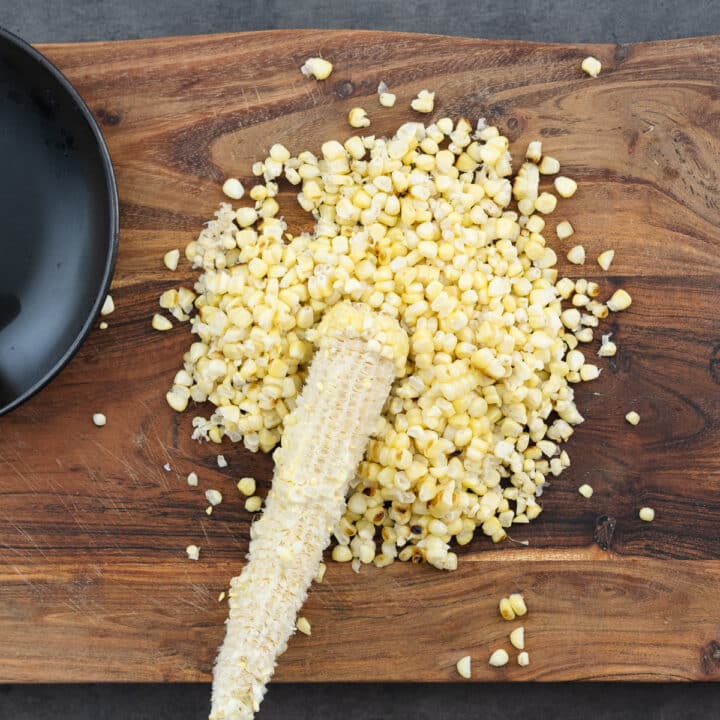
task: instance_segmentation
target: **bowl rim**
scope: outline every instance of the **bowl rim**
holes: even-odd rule
[[[45,387],[69,362],[79,349],[91,330],[108,293],[113,276],[119,245],[119,201],[116,180],[107,144],[97,122],[92,113],[78,92],[67,78],[49,59],[27,42],[10,31],[0,26],[0,39],[16,47],[36,62],[56,79],[78,109],[94,135],[102,164],[107,188],[107,200],[109,212],[108,243],[108,252],[103,273],[98,292],[87,318],[77,335],[48,371],[37,381],[6,405],[0,405],[0,417],[16,408]]]

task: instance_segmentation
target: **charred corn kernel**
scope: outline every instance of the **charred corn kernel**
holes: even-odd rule
[[[561,221],[556,227],[556,233],[557,237],[561,240],[568,238],[574,234],[574,229],[569,221]]]
[[[471,657],[467,655],[461,658],[457,661],[456,666],[457,671],[460,676],[466,679],[471,679]]]
[[[539,172],[545,175],[549,175],[558,173],[560,169],[560,165],[559,161],[555,158],[550,156],[544,156],[541,161],[539,167]]]
[[[178,265],[180,254],[179,249],[174,249],[165,253],[163,260],[165,267],[172,271],[176,270]]]
[[[254,496],[248,497],[244,504],[245,509],[249,512],[257,512],[261,509],[262,505],[262,498],[256,495],[252,495]]]
[[[623,289],[618,289],[613,294],[606,304],[609,310],[616,312],[622,311],[628,308],[632,303],[632,299],[629,293],[628,293]]]
[[[350,562],[353,558],[352,552],[348,546],[340,545],[336,545],[332,551],[332,559],[336,562]]]
[[[524,651],[518,654],[517,661],[519,666],[524,667],[528,666],[530,661],[528,652]]]
[[[573,196],[577,189],[577,182],[570,178],[565,176],[559,176],[554,179],[554,186],[557,193],[564,198],[569,198]]]
[[[97,427],[101,427],[105,426],[107,421],[106,416],[102,413],[95,413],[92,417],[93,422]]]
[[[629,411],[625,416],[626,421],[630,424],[635,426],[639,424],[640,420],[640,415],[635,411]]]
[[[222,494],[218,491],[214,489],[209,489],[205,491],[205,496],[208,501],[210,505],[215,506],[219,505],[222,501]]]
[[[387,107],[389,108],[394,106],[396,102],[396,94],[386,91],[379,94],[379,102],[383,107]]]
[[[527,612],[527,607],[523,595],[519,593],[509,595],[509,599],[510,603],[513,610],[518,617],[524,616]]]
[[[169,319],[164,316],[159,314],[155,314],[152,319],[152,326],[154,330],[161,331],[166,331],[172,329],[172,324]]]
[[[601,62],[596,58],[592,56],[588,56],[583,60],[581,64],[581,68],[583,72],[591,77],[596,77],[600,74],[602,67]]]
[[[223,193],[228,197],[235,200],[240,200],[243,196],[245,191],[243,186],[239,179],[235,178],[228,178],[224,183],[222,187]]]
[[[105,299],[100,312],[101,315],[104,316],[110,315],[115,309],[115,305],[112,297],[109,293]]]
[[[308,636],[311,636],[311,625],[307,618],[303,616],[299,616],[296,622],[296,626],[298,631]]]
[[[421,90],[418,94],[416,98],[411,101],[411,108],[416,111],[422,113],[429,113],[433,111],[434,105],[435,93],[427,90]]]
[[[348,123],[355,128],[362,128],[370,126],[370,121],[365,110],[360,107],[353,107],[348,114]]]
[[[502,649],[496,649],[491,655],[488,662],[490,666],[495,667],[501,667],[506,665],[509,661],[509,656],[506,650]]]
[[[191,544],[186,547],[186,552],[188,559],[196,561],[199,559],[199,555],[200,549],[197,545]]]
[[[536,164],[540,163],[542,156],[542,145],[541,141],[536,140],[529,143],[525,154],[525,158]]]
[[[588,499],[592,497],[594,491],[592,487],[588,484],[583,484],[578,488],[578,492],[584,497]]]
[[[524,634],[524,627],[521,626],[514,629],[510,634],[509,638],[511,643],[513,647],[519,650],[524,650],[525,645]]]
[[[569,262],[580,265],[584,264],[586,255],[584,247],[581,245],[577,245],[570,249],[567,254],[567,258]]]
[[[644,507],[640,509],[639,514],[640,519],[646,522],[652,522],[655,517],[655,512],[653,508],[649,507]]]
[[[194,487],[198,485],[198,478],[197,474],[193,471],[194,472],[190,472],[187,476],[187,484],[190,486]]]
[[[318,80],[326,80],[332,72],[333,66],[331,62],[320,57],[312,57],[307,59],[300,69],[303,75],[307,77],[313,77]]]
[[[597,261],[600,266],[603,270],[607,271],[610,267],[614,258],[615,252],[614,250],[608,250],[603,252],[597,257]]]
[[[509,598],[505,597],[499,601],[499,610],[501,615],[505,620],[510,621],[514,620],[516,616]]]
[[[256,482],[254,478],[250,477],[243,477],[238,481],[237,486],[239,492],[247,497],[254,495],[256,488]]]

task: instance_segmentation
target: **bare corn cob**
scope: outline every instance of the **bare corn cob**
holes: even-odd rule
[[[257,711],[275,667],[277,656],[284,651],[295,626],[295,618],[306,597],[308,587],[317,574],[325,547],[345,508],[347,490],[378,419],[395,375],[403,375],[408,346],[407,336],[394,319],[376,314],[363,306],[341,303],[328,312],[315,335],[319,345],[296,409],[286,421],[281,447],[275,452],[275,475],[262,517],[252,526],[249,560],[241,575],[232,579],[226,637],[215,666],[211,720],[248,720]]]

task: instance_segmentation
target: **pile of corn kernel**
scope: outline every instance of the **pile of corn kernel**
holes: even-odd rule
[[[543,218],[577,190],[573,180],[559,176],[560,163],[532,141],[514,180],[508,140],[494,127],[443,118],[431,124],[405,123],[390,140],[367,135],[323,143],[319,157],[308,150],[293,156],[282,144],[273,145],[266,159],[253,165],[254,176],[263,178],[248,193],[253,202],[235,209],[226,203],[184,252],[201,274],[193,291],[185,288],[164,292],[159,304],[179,320],[189,320],[197,341],[192,343],[166,399],[175,410],[184,411],[190,400],[217,406],[211,416],[193,418],[195,439],[243,441],[248,450],[270,452],[280,441],[284,419],[294,406],[314,350],[310,339],[325,310],[341,300],[360,301],[400,320],[411,340],[406,376],[395,382],[381,422],[361,464],[344,515],[335,532],[334,560],[387,566],[397,559],[453,570],[458,564],[449,542],[467,545],[479,528],[497,544],[513,525],[531,522],[542,510],[537,500],[550,476],[558,476],[571,462],[561,445],[583,419],[575,404],[573,383],[597,379],[601,371],[581,349],[610,310],[624,310],[632,300],[622,289],[603,305],[597,283],[558,277],[556,252],[545,242]],[[297,202],[317,220],[312,234],[290,235],[276,199],[281,177],[298,188]],[[227,181],[224,192],[238,201],[245,194],[241,182]],[[554,187],[541,191],[541,179],[555,174]],[[607,335],[603,345],[611,356],[616,348]],[[571,224],[562,224],[563,238],[573,233]]]

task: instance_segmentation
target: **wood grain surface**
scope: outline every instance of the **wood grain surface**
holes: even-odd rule
[[[608,247],[617,251],[609,274],[590,261],[581,274],[599,279],[605,294],[622,285],[634,295],[631,309],[606,324],[621,348],[597,382],[578,388],[579,405],[587,420],[568,445],[573,464],[543,495],[544,514],[512,535],[530,544],[493,547],[484,537],[463,550],[455,573],[399,564],[380,570],[331,564],[324,584],[313,588],[306,610],[314,635],[294,637],[277,673],[280,680],[456,680],[455,661],[471,653],[475,680],[720,679],[720,317],[720,37],[625,46],[564,46],[369,32],[286,31],[160,40],[40,47],[78,87],[105,133],[116,170],[121,204],[120,250],[113,290],[117,308],[52,385],[0,422],[0,681],[207,681],[226,615],[216,596],[244,561],[250,519],[234,489],[234,478],[255,474],[266,493],[272,462],[227,443],[220,447],[190,441],[191,413],[176,415],[163,398],[190,338],[187,324],[161,335],[149,326],[161,290],[194,280],[185,263],[172,275],[161,265],[163,252],[191,241],[222,199],[220,183],[229,174],[251,181],[250,165],[279,140],[295,151],[349,135],[345,113],[355,104],[367,107],[375,134],[387,134],[413,115],[408,102],[422,87],[437,90],[436,115],[483,116],[509,134],[515,154],[537,136],[581,187],[564,207],[577,235],[554,245],[559,254],[581,241],[592,258]],[[507,644],[509,627],[495,611],[498,597],[518,589],[526,594],[530,611],[524,622],[531,665],[493,670],[485,663],[491,650]],[[324,84],[304,79],[298,69],[306,57],[320,53],[334,61],[335,72]],[[292,228],[308,223],[288,191],[280,204]],[[588,53],[601,58],[604,72],[595,80],[583,76],[578,65]],[[380,79],[399,95],[395,109],[380,108],[375,96]],[[208,519],[202,490],[213,486],[228,498]],[[655,523],[640,523],[636,514],[643,504],[656,508]],[[188,562],[183,548],[193,541],[202,547],[200,562]],[[629,409],[638,409],[643,421],[633,429],[622,419]],[[576,491],[586,481],[596,490],[589,501]],[[184,477],[195,469],[201,488],[188,488]],[[93,427],[92,413],[106,413],[107,427]],[[230,460],[224,471],[214,461],[219,450]],[[612,519],[613,534],[602,524],[601,515]],[[595,542],[604,529],[607,552]]]

